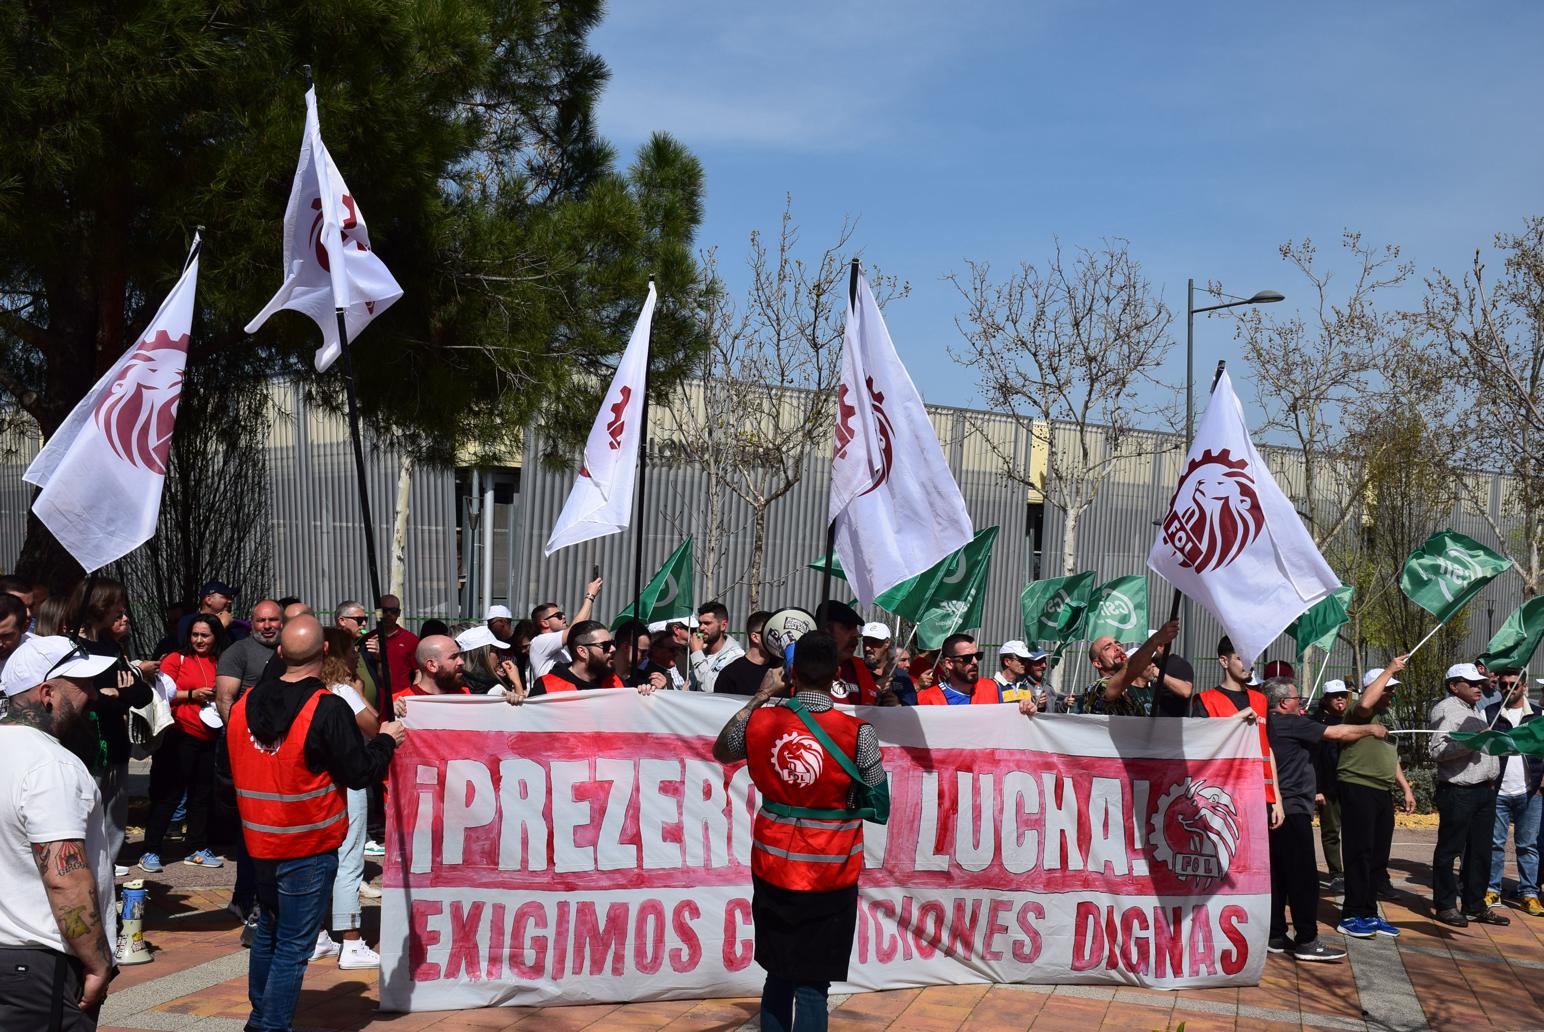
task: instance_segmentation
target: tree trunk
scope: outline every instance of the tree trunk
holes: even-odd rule
[[[410,510],[410,498],[413,458],[405,452],[400,459],[391,553],[391,562],[388,591],[400,599],[404,597],[406,565],[405,556]]]
[[[766,543],[767,515],[767,503],[761,503],[753,506],[753,530],[752,547],[748,573],[748,605],[751,612],[761,610],[761,589],[763,578],[764,555]]]
[[[1088,504],[1084,503],[1064,508],[1065,512],[1062,542],[1062,576],[1071,576],[1075,571],[1077,539],[1080,520]],[[1052,691],[1061,695],[1064,676],[1064,664],[1059,662],[1052,667],[1049,674]]]

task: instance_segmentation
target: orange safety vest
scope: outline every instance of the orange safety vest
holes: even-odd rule
[[[831,694],[834,701],[841,704],[854,705],[877,705],[878,690],[871,673],[863,662],[854,657],[838,664],[836,677]],[[857,687],[857,699],[852,697],[852,686]]]
[[[981,678],[975,684],[969,704],[997,704],[1001,701],[998,683],[991,679]],[[917,705],[949,705],[941,685],[935,685],[917,692]]]
[[[752,872],[756,877],[782,888],[799,891],[834,891],[858,884],[863,851],[862,818],[831,811],[846,811],[853,781],[836,759],[831,757],[794,712],[783,706],[765,706],[753,712],[745,728],[749,772],[764,802],[755,817],[752,834]],[[834,709],[808,714],[847,756],[855,758],[858,730],[863,723],[846,713]],[[765,803],[810,812],[798,815],[769,812]]]
[[[542,690],[532,693],[537,695],[577,691],[577,687],[573,682],[553,672],[549,672],[537,679],[536,684]],[[601,688],[619,688],[624,686],[620,677],[612,670],[596,687]]]
[[[1256,713],[1263,758],[1262,762],[1267,804],[1278,802],[1276,788],[1271,770],[1271,752],[1267,734],[1267,701],[1263,693],[1247,688],[1248,701],[1251,709]],[[1209,717],[1226,717],[1235,715],[1240,711],[1220,688],[1201,691],[1199,698]]]
[[[340,847],[348,829],[345,787],[336,784],[327,772],[313,773],[304,762],[304,744],[318,704],[327,691],[319,687],[304,705],[274,749],[259,745],[250,734],[245,710],[252,694],[245,694],[231,709],[227,743],[238,808],[248,852],[256,859],[290,859],[318,855]]]

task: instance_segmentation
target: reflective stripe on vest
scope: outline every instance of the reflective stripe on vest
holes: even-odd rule
[[[1277,803],[1276,785],[1272,776],[1271,753],[1267,733],[1267,703],[1264,694],[1251,689],[1246,689],[1248,701],[1257,716],[1257,725],[1261,744],[1263,776],[1267,803]],[[1210,689],[1200,693],[1200,699],[1209,716],[1214,718],[1235,716],[1240,711],[1220,689]]]
[[[752,870],[756,877],[779,887],[801,891],[831,891],[856,886],[863,862],[862,820],[840,814],[829,819],[772,812],[767,805],[819,811],[844,811],[853,782],[836,759],[830,756],[793,712],[780,705],[756,709],[746,725],[747,758],[752,780],[765,801],[755,816],[752,831]],[[810,715],[837,747],[854,757],[860,720],[834,709]]]
[[[232,707],[227,742],[244,839],[251,856],[266,859],[287,859],[316,855],[339,848],[348,829],[345,791],[326,772],[316,773],[307,768],[304,758],[305,741],[322,695],[329,694],[320,687],[305,702],[275,749],[262,748],[252,738],[247,718],[247,705],[253,695],[247,694]]]

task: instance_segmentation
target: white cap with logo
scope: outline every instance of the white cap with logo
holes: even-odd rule
[[[1026,660],[1031,660],[1032,652],[1022,640],[1010,640],[1003,643],[998,649],[999,655],[1011,655]]]
[[[1322,694],[1326,696],[1338,694],[1349,694],[1349,690],[1344,681],[1340,679],[1333,679],[1324,683]]]
[[[507,606],[501,605],[491,605],[487,610],[485,614],[485,622],[495,619],[513,620],[513,615],[511,611]]]
[[[1383,672],[1385,668],[1372,668],[1365,672],[1362,679],[1362,687],[1366,690]],[[1391,676],[1387,683],[1388,687],[1399,685],[1402,682]]]
[[[461,632],[454,637],[459,649],[464,652],[471,651],[484,646],[499,646],[503,644],[486,625],[476,625]]]
[[[861,629],[861,637],[877,641],[889,641],[892,637],[892,633],[886,624],[878,622],[870,622],[864,624]]]
[[[60,677],[86,679],[103,673],[114,665],[117,657],[92,655],[68,638],[61,636],[33,636],[24,640],[9,657],[0,676],[0,689],[6,697],[22,694],[49,680]]]
[[[1445,675],[1444,681],[1461,680],[1477,683],[1489,682],[1488,676],[1480,672],[1474,663],[1459,663],[1449,667]]]

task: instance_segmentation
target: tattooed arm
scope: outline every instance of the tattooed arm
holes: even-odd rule
[[[55,918],[67,947],[82,963],[85,974],[80,1005],[84,1011],[99,1006],[105,998],[114,967],[113,951],[107,940],[98,902],[97,889],[83,841],[77,839],[32,844],[33,855]]]

